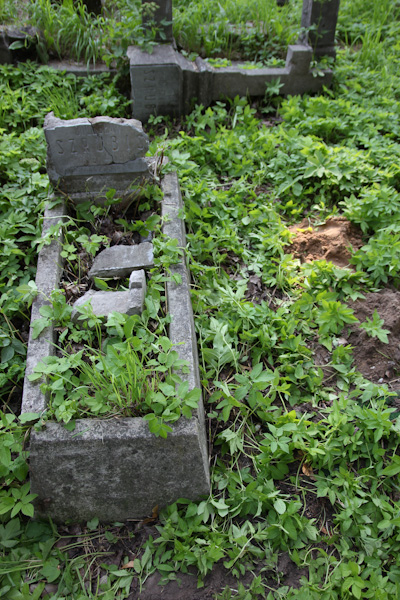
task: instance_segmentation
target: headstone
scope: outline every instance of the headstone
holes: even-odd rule
[[[172,22],[172,0],[142,0],[142,19],[143,27],[148,29],[155,25],[157,29],[156,41],[163,43],[169,43],[173,41]],[[156,5],[155,11],[151,9],[151,4]]]
[[[148,269],[154,267],[153,246],[151,242],[144,242],[137,245],[129,246],[119,245],[108,248],[104,250],[97,255],[89,272],[89,277],[108,278],[129,276],[133,270]]]
[[[340,0],[303,0],[303,8],[302,13],[301,26],[304,30],[299,41],[303,43],[308,43],[312,48],[316,57],[328,55],[335,58],[336,54],[335,45],[335,34],[339,10]]]
[[[81,118],[69,120],[61,120],[50,113],[45,117],[44,128],[47,145],[47,169],[51,184],[76,200],[86,200],[91,197],[95,200],[103,201],[107,190],[112,188],[121,196],[128,194],[132,183],[138,184],[149,175],[149,162],[144,157],[148,149],[149,141],[139,121],[132,119],[113,118],[102,116],[91,118]]]

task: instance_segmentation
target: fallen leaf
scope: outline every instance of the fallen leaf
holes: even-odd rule
[[[134,561],[132,560],[130,561],[124,565],[123,566],[124,569],[133,568],[134,566]]]
[[[307,463],[303,463],[302,468],[302,472],[308,477],[313,480],[317,480],[316,479],[314,475],[313,470],[311,466],[306,464]]]

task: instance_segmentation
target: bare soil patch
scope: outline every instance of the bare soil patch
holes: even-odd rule
[[[360,299],[354,302],[349,302],[349,306],[353,309],[356,317],[362,322],[367,318],[372,319],[375,309],[384,321],[383,328],[389,330],[388,339],[390,343],[386,344],[377,339],[369,337],[364,330],[355,325],[349,328],[348,333],[345,337],[353,347],[353,354],[356,367],[366,378],[376,383],[388,383],[395,389],[400,388],[400,291],[385,289],[379,292],[367,294],[364,300]]]
[[[307,219],[303,220],[300,224],[289,227],[289,229],[295,236],[291,245],[287,247],[286,251],[292,254],[303,262],[309,262],[324,259],[340,267],[348,267],[351,254],[350,247],[356,250],[360,248],[363,244],[362,235],[361,230],[355,226],[343,217],[334,217],[327,220],[326,223],[318,227],[310,227]]]

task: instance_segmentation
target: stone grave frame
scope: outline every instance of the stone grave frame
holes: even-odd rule
[[[232,98],[236,96],[264,97],[267,83],[279,80],[281,85],[280,94],[289,95],[318,92],[322,87],[331,85],[333,74],[331,69],[314,72],[311,66],[313,56],[318,58],[326,55],[335,57],[334,41],[340,0],[303,0],[301,26],[303,31],[297,43],[288,47],[285,68],[244,69],[235,64],[229,67],[215,68],[199,57],[193,63],[177,51],[174,45],[170,25],[164,30],[167,43],[156,46],[151,55],[134,46],[130,46],[127,51],[130,64],[132,111],[133,117],[145,122],[152,114],[179,116],[189,111],[194,99],[205,107],[224,96]],[[172,0],[156,0],[158,7],[154,17],[162,28],[162,22],[172,22]]]
[[[151,435],[146,421],[141,418],[77,419],[74,431],[69,431],[60,423],[45,420],[42,428],[32,430],[29,444],[31,492],[38,495],[35,514],[40,517],[50,517],[57,522],[89,520],[96,517],[105,522],[123,521],[129,518],[143,518],[182,497],[194,500],[209,494],[210,485],[207,443],[202,400],[190,420],[183,417],[171,426],[173,430],[166,439]],[[63,266],[61,255],[62,234],[39,252],[36,283],[39,292],[33,303],[22,407],[22,413],[44,413],[48,401],[40,389],[40,382],[30,382],[29,376],[44,357],[54,354],[55,330],[51,325],[33,340],[32,324],[40,315],[40,307],[45,305],[52,290],[59,287]],[[190,278],[184,255],[177,264],[171,266],[171,272],[181,277],[166,282],[166,299],[170,317],[169,336],[181,359],[188,361],[189,373],[179,375],[189,383],[189,390],[201,387],[200,381],[196,338],[190,293]],[[117,126],[124,132],[125,121],[134,123],[141,154],[146,150],[146,137],[141,130],[141,124],[135,121],[98,117],[94,120],[82,119],[61,122],[50,115],[45,124],[45,134],[53,149],[79,148],[82,144],[95,154],[100,146],[111,152],[119,143],[113,128]],[[180,216],[183,206],[177,174],[171,171],[163,177],[161,184],[164,195],[161,208],[164,235],[178,240],[178,247],[186,247],[185,228]],[[48,168],[51,181],[59,184],[60,192],[55,191],[55,198],[66,195],[72,182],[72,194],[77,202],[99,196],[98,183],[94,182],[94,190],[76,191],[79,177],[87,176],[90,189],[90,163],[95,163],[94,173],[99,172],[98,156],[87,157],[84,173],[78,168],[68,169],[53,158],[48,146]],[[62,221],[66,215],[65,202],[45,210],[42,236],[54,224]],[[125,167],[127,156],[121,156],[122,164],[108,161],[125,182],[127,177],[135,180],[135,171]],[[60,169],[64,169],[65,178],[60,181]],[[87,134],[88,129],[94,137],[88,141]]]

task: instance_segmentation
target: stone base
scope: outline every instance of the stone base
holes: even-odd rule
[[[317,92],[324,86],[330,86],[332,78],[332,71],[327,69],[317,74],[311,68],[312,50],[310,46],[302,44],[288,46],[285,68],[246,69],[238,63],[228,67],[219,68],[213,67],[199,57],[194,63],[186,59],[170,45],[158,45],[150,55],[137,47],[129,47],[127,52],[130,63],[130,71],[132,91],[133,113],[134,118],[144,121],[151,115],[167,115],[178,116],[191,110],[194,101],[207,106],[223,97],[247,96],[252,97],[263,97],[266,90],[266,84],[279,80],[281,85],[279,93],[285,95]]]
[[[36,506],[35,516],[50,517],[56,522],[75,521],[86,521],[96,517],[105,522],[123,521],[129,518],[141,518],[152,515],[154,507],[162,508],[182,497],[196,499],[209,492],[208,467],[202,452],[202,432],[197,419],[181,419],[173,428],[167,439],[158,438],[149,432],[148,424],[140,418],[107,420],[93,419],[77,420],[74,432],[69,432],[59,423],[48,423],[43,431],[32,433],[30,447],[31,492],[39,494]]]
[[[69,432],[60,423],[48,422],[41,431],[32,431],[30,443],[30,475],[32,492],[38,495],[36,502],[36,516],[49,517],[58,522],[73,521],[86,521],[94,517],[106,522],[122,521],[128,518],[142,518],[151,515],[156,506],[161,508],[183,497],[193,500],[209,494],[210,486],[207,445],[203,405],[201,400],[197,412],[190,420],[183,418],[172,426],[173,430],[165,440],[150,433],[147,422],[140,418],[104,419],[77,419],[75,431]],[[197,348],[190,294],[189,273],[184,259],[172,268],[181,275],[181,284],[170,281],[166,283],[166,299],[171,319],[169,335],[181,359],[185,359],[189,366],[189,373],[180,375],[189,382],[189,390],[200,386]],[[24,386],[22,412],[43,412],[46,407],[46,400],[38,384],[28,380],[28,376],[39,361],[52,352],[54,333],[51,326],[35,340],[30,339],[28,347],[27,371]],[[165,217],[164,234],[177,239],[179,247],[186,247],[184,224],[178,215],[183,206],[176,173],[167,174],[162,183],[164,194],[161,216]],[[39,290],[38,299],[33,307],[33,314],[37,316],[42,290],[48,296],[50,289],[58,286],[60,278],[60,244],[54,241],[50,246],[44,246],[39,256],[36,282]],[[63,216],[58,209],[46,210],[46,226]]]

